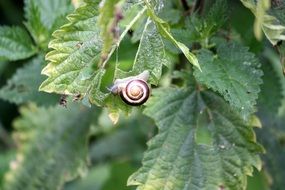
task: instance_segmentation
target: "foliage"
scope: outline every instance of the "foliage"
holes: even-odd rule
[[[255,28],[254,27],[255,34],[258,39],[261,39],[262,36],[261,29],[265,32],[264,33],[273,45],[276,45],[278,41],[283,40],[285,40],[285,34],[284,36],[285,29],[284,25],[282,23],[281,24],[279,19],[266,13],[266,12],[270,7],[270,1],[268,0],[261,0],[256,2],[252,0],[241,0],[244,5],[251,10],[256,17]]]
[[[6,176],[6,184],[4,184],[4,188],[9,189],[36,189],[40,188],[47,189],[58,189],[63,185],[65,181],[73,179],[80,173],[84,172],[87,156],[87,141],[92,113],[86,107],[82,110],[77,106],[70,106],[68,111],[63,108],[57,107],[46,109],[37,108],[35,105],[29,105],[31,106],[21,108],[20,112],[23,117],[15,121],[14,126],[17,131],[15,132],[14,137],[18,147],[17,159],[13,163],[12,169]],[[29,177],[32,175],[34,176],[33,178]]]
[[[25,25],[30,33],[34,40],[40,48],[46,49],[48,42],[50,39],[51,33],[65,22],[65,15],[71,11],[72,7],[69,0],[61,0],[63,1],[51,0],[47,1],[41,0],[25,0],[25,20],[26,18]],[[54,14],[49,14],[52,12]]]
[[[28,58],[36,53],[36,49],[32,43],[32,42],[27,32],[23,29],[19,27],[9,27],[5,26],[0,28],[0,33],[1,37],[0,42],[0,61],[11,61]]]
[[[38,87],[45,78],[39,74],[41,71],[44,60],[42,56],[34,58],[22,68],[18,69],[14,76],[8,81],[6,85],[1,88],[0,93],[0,97],[5,100],[9,101],[16,104],[21,104],[25,102],[31,101],[35,102],[40,105],[48,105],[52,103],[52,102],[56,103],[58,97],[49,95],[44,93],[38,92]]]
[[[282,190],[285,176],[284,155],[285,87],[284,70],[285,0],[247,0],[235,1],[217,0],[213,1],[193,0],[178,1],[160,0],[24,0],[23,25],[12,26],[11,19],[3,20],[6,25],[0,26],[0,109],[0,188],[7,190],[25,189],[29,190],[38,189],[53,190],[57,189],[108,190],[132,189],[149,190],[215,189],[224,190]],[[136,107],[126,104],[118,94],[125,88],[124,82],[135,79],[145,80],[151,89],[150,99],[144,105]],[[11,15],[22,14],[11,8],[16,4],[11,1],[0,4],[0,10],[11,10]],[[263,32],[267,39],[262,39]]]
[[[190,90],[171,88],[173,89],[164,89],[154,92],[154,97],[149,101],[149,105],[145,111],[146,114],[154,119],[159,128],[158,134],[149,143],[149,148],[145,155],[143,162],[143,167],[129,179],[129,184],[134,185],[139,185],[139,189],[216,189],[220,188],[237,189],[242,189],[246,184],[246,175],[252,175],[252,165],[260,169],[261,163],[256,153],[262,152],[262,148],[255,143],[255,138],[252,130],[249,124],[244,123],[241,118],[229,108],[229,106],[215,94],[206,91],[202,93]]]
[[[247,118],[250,114],[254,112],[255,99],[257,99],[259,91],[260,91],[259,86],[262,82],[261,78],[262,72],[258,67],[260,66],[257,61],[253,54],[247,52],[247,49],[237,44],[220,43],[217,47],[217,53],[215,57],[211,52],[203,49],[199,55],[199,59],[203,72],[195,70],[194,74],[197,80],[201,83],[205,85],[222,94],[227,101],[240,112],[243,117]]]
[[[270,50],[267,50],[264,61],[266,64],[263,65],[264,75],[263,79],[264,83],[261,89],[260,99],[258,103],[259,110],[258,114],[262,121],[264,126],[262,130],[257,133],[261,140],[267,150],[267,154],[268,155],[264,156],[265,167],[272,177],[274,182],[271,188],[274,189],[282,189],[282,184],[284,183],[283,178],[285,174],[284,171],[284,162],[280,161],[284,159],[284,122],[285,116],[284,107],[285,103],[283,98],[285,94],[285,84],[284,77],[280,71],[281,69],[279,58]],[[269,82],[275,84],[274,87],[271,85],[269,87]],[[269,94],[268,91],[268,87],[271,89]],[[269,63],[271,60],[271,64],[267,64]]]

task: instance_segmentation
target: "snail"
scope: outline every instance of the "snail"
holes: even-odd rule
[[[134,106],[139,106],[145,103],[148,99],[150,95],[150,88],[148,84],[147,83],[150,74],[148,70],[144,71],[140,74],[135,76],[128,77],[123,79],[116,79],[112,87],[109,89],[111,93],[118,95],[120,95],[121,98],[126,104]]]

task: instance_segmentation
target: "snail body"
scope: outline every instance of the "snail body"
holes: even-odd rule
[[[149,71],[145,71],[140,74],[136,76],[133,76],[122,79],[119,79],[115,80],[114,85],[109,89],[113,94],[120,95],[121,98],[126,104],[134,106],[139,106],[145,103],[148,99],[150,95],[150,88],[146,81],[148,80],[149,76]]]

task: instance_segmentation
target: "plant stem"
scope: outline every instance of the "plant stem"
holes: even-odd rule
[[[123,32],[120,36],[120,37],[117,42],[112,48],[107,57],[102,64],[101,68],[105,68],[106,65],[109,60],[113,54],[114,52],[120,44],[121,42],[124,38],[128,32],[132,27],[139,19],[145,12],[147,9],[145,6],[134,18],[127,26]]]

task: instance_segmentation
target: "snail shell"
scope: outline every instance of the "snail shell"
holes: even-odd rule
[[[136,76],[132,76],[127,78],[122,79],[118,79],[115,81],[113,86],[109,89],[111,93],[120,95],[121,99],[127,104],[134,106],[138,106],[141,105],[146,102],[150,95],[150,88],[146,81],[148,80],[149,76],[149,71],[145,71]]]
[[[150,89],[148,85],[144,80],[139,79],[135,79],[130,81],[129,81],[125,88],[120,91],[120,96],[124,102],[130,105],[137,106],[144,104],[148,99],[150,94]]]

